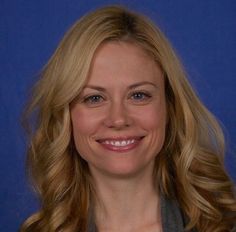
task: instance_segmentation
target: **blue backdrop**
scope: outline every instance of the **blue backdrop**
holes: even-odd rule
[[[158,24],[169,38],[183,62],[192,82],[201,98],[209,108],[223,124],[228,138],[228,152],[226,158],[226,166],[233,179],[236,180],[236,160],[234,156],[235,152],[236,133],[236,107],[235,103],[236,95],[235,91],[236,57],[236,0],[184,0],[180,1],[172,0],[135,0],[111,1],[88,0],[84,1],[78,0],[0,0],[0,107],[0,125],[1,135],[0,139],[1,155],[0,173],[1,177],[0,202],[0,232],[15,232],[22,221],[37,208],[37,203],[30,191],[24,171],[25,153],[25,140],[23,131],[19,123],[19,119],[26,101],[29,88],[35,80],[37,74],[53,52],[65,32],[77,18],[99,6],[116,3],[120,3],[146,14]]]

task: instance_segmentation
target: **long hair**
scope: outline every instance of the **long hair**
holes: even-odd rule
[[[27,118],[33,125],[28,151],[28,164],[30,176],[40,200],[41,206],[40,210],[28,218],[21,227],[21,232],[30,231],[50,232],[54,231],[73,232],[77,231],[86,232],[94,198],[93,184],[87,164],[80,156],[75,148],[72,136],[70,114],[70,104],[78,96],[85,85],[92,59],[98,47],[103,43],[110,41],[122,41],[135,44],[143,48],[157,63],[163,71],[165,78],[166,97],[168,116],[165,143],[155,162],[154,180],[160,190],[166,197],[175,198],[188,221],[187,229],[194,228],[202,232],[213,232],[227,231],[231,229],[236,219],[236,203],[234,186],[224,168],[223,160],[224,150],[224,136],[215,118],[204,106],[194,92],[178,59],[163,33],[149,20],[140,14],[134,13],[122,7],[112,6],[99,9],[83,17],[68,31],[42,72],[41,76],[34,88],[32,99],[27,110]]]

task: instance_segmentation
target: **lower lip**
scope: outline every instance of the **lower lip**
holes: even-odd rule
[[[104,148],[107,150],[113,151],[116,152],[121,152],[121,153],[130,151],[134,149],[141,143],[141,139],[139,140],[135,140],[135,142],[131,144],[129,144],[125,146],[115,146],[110,144],[100,143],[99,144]]]

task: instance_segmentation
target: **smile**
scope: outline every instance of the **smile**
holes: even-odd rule
[[[133,144],[135,141],[135,139],[130,139],[132,140],[120,140],[122,141],[116,140],[106,140],[101,143],[103,143],[109,145],[109,144],[113,146],[116,146],[121,147],[126,146],[130,144]]]
[[[103,148],[107,149],[108,150],[119,152],[122,152],[131,150],[137,147],[140,143],[143,137],[131,137],[133,138],[124,139],[120,138],[114,139],[105,139],[97,140],[97,142],[101,144]]]

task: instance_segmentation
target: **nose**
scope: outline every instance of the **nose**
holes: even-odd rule
[[[128,110],[124,103],[122,102],[112,102],[109,107],[109,109],[107,113],[107,116],[105,120],[105,125],[110,128],[113,128],[119,130],[128,127],[132,124],[132,120],[130,116],[129,115]]]

